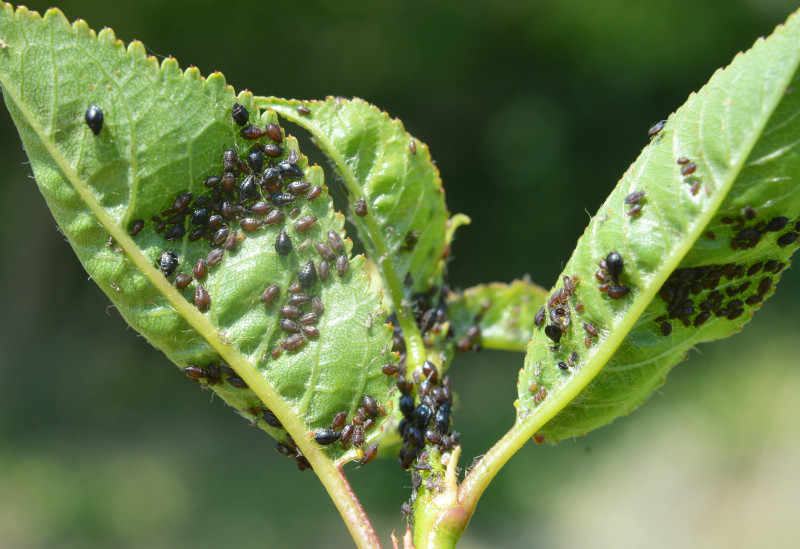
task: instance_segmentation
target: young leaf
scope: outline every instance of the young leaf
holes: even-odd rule
[[[548,329],[535,329],[519,384],[518,428],[526,432],[535,429],[550,442],[581,434],[634,409],[663,381],[666,374],[695,344],[724,337],[739,331],[770,294],[800,242],[800,157],[795,152],[800,133],[800,74],[800,18],[795,14],[767,40],[759,40],[748,53],[738,55],[729,67],[716,73],[707,85],[671,117],[625,175],[589,225],[564,271],[564,276],[578,275],[579,282],[573,293],[555,290],[548,301]],[[617,279],[614,267],[610,252],[618,252],[624,264]],[[604,292],[597,277],[608,279],[609,289]],[[579,313],[575,306],[580,300],[585,306]],[[597,266],[602,259],[610,265]]]
[[[314,432],[329,427],[334,414],[344,410],[351,418],[366,394],[388,406],[390,382],[380,368],[390,360],[391,332],[384,324],[379,295],[370,289],[363,256],[350,259],[351,242],[344,239],[340,274],[332,264],[324,281],[315,244],[327,240],[329,231],[343,238],[343,216],[335,214],[319,167],[310,167],[298,152],[296,140],[289,137],[246,139],[231,117],[234,100],[251,110],[249,123],[262,129],[278,120],[273,111],[258,113],[248,92],[236,97],[219,72],[204,80],[195,68],[182,72],[172,57],[160,64],[136,41],[126,49],[108,28],[96,35],[81,20],[71,25],[57,9],[43,16],[4,5],[0,11],[0,37],[6,45],[0,52],[0,81],[5,102],[20,132],[38,184],[56,220],[89,274],[110,298],[127,321],[180,367],[283,443],[283,453],[293,454],[301,465],[328,466],[361,456],[360,450],[337,443],[322,447],[313,441]],[[243,158],[258,148],[269,152],[263,166],[283,162],[283,183],[306,181],[320,193],[296,188],[298,195],[273,193],[256,157],[225,168],[222,154],[231,146]],[[308,315],[316,305],[316,317],[296,318],[297,311],[278,312],[290,302],[289,285],[300,282],[305,293],[317,295],[323,305],[297,301],[300,314]],[[272,283],[280,287],[276,295],[262,304],[261,295]],[[291,249],[277,244],[282,230],[292,242]],[[378,418],[366,441],[378,435],[383,418]],[[196,263],[207,258],[206,274],[194,271]],[[290,316],[297,326],[279,327],[283,316]],[[103,111],[102,124],[96,112],[84,117],[91,105]],[[226,174],[233,178],[220,182],[206,178]],[[313,262],[315,274],[302,269]],[[275,415],[267,420],[265,408]]]
[[[458,215],[449,220],[438,170],[433,163],[427,146],[405,132],[401,122],[360,99],[331,98],[321,101],[299,101],[274,98],[254,98],[255,104],[263,108],[270,108],[311,132],[316,143],[332,162],[340,175],[351,204],[351,218],[370,257],[375,263],[382,276],[385,290],[399,318],[412,364],[421,363],[425,352],[411,313],[403,304],[414,294],[428,292],[433,286],[441,285],[444,265],[449,253],[449,245],[456,227],[469,222],[466,216]]]
[[[521,351],[525,350],[532,335],[535,315],[547,297],[547,291],[526,279],[513,281],[509,284],[499,283],[482,284],[468,289],[461,293],[453,293],[448,300],[448,318],[453,329],[453,338],[459,350],[466,351],[478,344],[481,348]]]

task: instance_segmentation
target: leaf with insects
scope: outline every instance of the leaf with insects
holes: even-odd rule
[[[470,221],[464,216],[454,216],[452,230],[448,228],[448,214],[438,170],[433,163],[427,145],[406,133],[400,121],[361,99],[328,98],[324,101],[298,101],[273,98],[255,98],[258,105],[272,109],[311,132],[317,144],[333,163],[342,179],[351,203],[351,217],[370,258],[376,261],[390,293],[406,285],[410,293],[425,292],[441,281],[444,261],[449,253],[449,245],[455,226]],[[395,303],[400,303],[402,295],[391,297]]]
[[[690,347],[738,332],[770,295],[800,242],[800,155],[796,154],[800,130],[800,46],[800,18],[795,14],[768,39],[761,39],[748,52],[737,56],[728,68],[718,71],[701,91],[692,95],[655,135],[591,221],[559,280],[575,276],[574,288],[559,283],[549,295],[545,325],[535,330],[519,380],[518,428],[554,441],[580,434],[607,423],[642,403]]]
[[[388,407],[391,381],[380,369],[391,360],[391,331],[384,324],[379,294],[370,285],[362,257],[350,257],[352,243],[343,236],[344,216],[335,213],[319,167],[309,167],[294,138],[284,135],[274,112],[255,109],[249,92],[236,97],[219,72],[204,80],[194,68],[183,72],[171,57],[160,64],[136,41],[127,48],[107,29],[96,35],[81,20],[71,25],[57,9],[40,15],[5,5],[0,9],[0,37],[7,46],[0,51],[0,83],[5,101],[22,138],[41,192],[86,270],[118,308],[127,321],[187,373],[283,443],[280,449],[306,466],[300,451],[316,464],[327,458],[338,462],[360,456],[360,450],[337,443],[322,447],[312,439],[342,411],[352,420],[367,394]],[[378,435],[386,417],[384,412],[366,434],[365,445]],[[250,112],[237,108],[236,120],[250,127],[244,129],[231,118],[235,100]],[[339,435],[328,433],[317,439],[328,443]]]
[[[448,319],[453,329],[453,338],[459,350],[465,351],[477,346],[489,349],[495,349],[524,351],[531,338],[536,314],[547,297],[547,291],[526,279],[513,281],[509,284],[499,283],[482,284],[451,295],[448,299]]]

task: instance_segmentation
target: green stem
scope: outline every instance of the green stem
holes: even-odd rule
[[[217,327],[202,313],[182,296],[142,252],[125,229],[104,209],[91,189],[80,177],[27,107],[20,99],[16,89],[4,81],[0,81],[5,96],[12,101],[39,138],[65,177],[69,181],[100,225],[107,230],[118,246],[123,249],[129,259],[199,335],[203,337],[237,373],[272,412],[276,415],[310,463],[331,497],[351,533],[358,547],[368,548],[380,547],[378,537],[342,471],[307,435],[305,425],[245,356],[223,339]]]

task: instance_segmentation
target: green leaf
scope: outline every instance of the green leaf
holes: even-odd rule
[[[56,220],[89,274],[110,298],[127,321],[180,367],[196,366],[205,370],[201,381],[242,414],[286,444],[290,435],[310,461],[318,463],[323,452],[336,463],[361,456],[361,451],[338,443],[321,448],[311,438],[315,431],[329,426],[335,413],[345,410],[351,418],[366,394],[389,406],[391,380],[380,368],[392,359],[390,330],[384,324],[385,313],[364,269],[364,256],[353,258],[341,277],[332,263],[327,281],[318,280],[305,291],[320,298],[325,307],[318,320],[319,338],[310,333],[298,350],[281,349],[288,337],[279,326],[279,308],[288,302],[287,288],[298,281],[301,267],[313,260],[318,268],[321,260],[313,244],[326,241],[329,230],[343,237],[344,216],[335,213],[319,167],[308,167],[293,137],[283,137],[279,161],[292,157],[310,185],[322,187],[318,198],[298,197],[292,205],[273,208],[285,212],[282,222],[248,231],[243,216],[263,221],[265,216],[243,210],[211,231],[225,225],[240,237],[231,241],[220,264],[208,267],[208,275],[180,290],[174,284],[178,273],[191,276],[196,262],[213,250],[209,240],[189,238],[194,226],[187,218],[172,226],[186,226],[186,235],[167,241],[150,217],[171,218],[173,202],[181,193],[192,192],[192,213],[202,208],[196,200],[211,196],[214,212],[226,213],[222,200],[237,202],[236,193],[219,197],[203,184],[208,176],[223,174],[223,151],[234,146],[244,158],[254,144],[244,139],[230,115],[235,100],[251,109],[250,122],[261,127],[278,121],[275,112],[254,110],[249,92],[236,97],[219,72],[204,80],[195,68],[182,72],[172,57],[160,64],[136,41],[126,49],[108,28],[96,35],[80,20],[71,25],[57,9],[43,16],[5,5],[0,12],[0,35],[6,46],[0,52],[0,82],[6,104],[20,132],[38,184]],[[101,107],[105,122],[95,136],[83,119],[90,105]],[[158,269],[164,250],[174,251],[180,264],[169,278]],[[286,256],[276,253],[275,241],[283,228],[293,241],[293,251]],[[287,430],[271,427],[262,420],[263,408],[271,409]],[[265,306],[259,298],[271,283],[280,286],[280,295]],[[310,215],[318,219],[308,231],[301,231],[295,223]],[[380,433],[385,414],[367,434],[368,443]],[[232,367],[236,375],[223,370],[218,381],[210,364]],[[134,237],[129,233],[137,219],[146,222],[143,230]],[[211,298],[208,308],[202,307],[201,284]],[[349,257],[351,242],[345,238],[343,256]],[[303,314],[311,312],[311,303],[299,305]],[[236,188],[246,177],[242,173],[236,180]],[[258,143],[273,143],[265,136]]]
[[[642,403],[691,346],[737,333],[772,292],[792,254],[798,249],[800,228],[800,155],[796,146],[800,137],[800,46],[800,19],[795,14],[767,40],[759,40],[749,52],[738,55],[727,69],[717,72],[706,86],[673,115],[630,168],[588,226],[562,275],[578,277],[574,293],[560,302],[551,295],[548,312],[565,309],[563,335],[557,345],[541,329],[536,329],[520,376],[517,427],[554,441],[577,435],[607,423]],[[625,260],[618,285],[631,289],[629,294],[613,300],[614,289],[603,293],[595,273],[599,262],[614,250]],[[638,216],[625,201],[628,194],[645,191]],[[597,329],[597,337],[587,334],[585,322]]]
[[[479,344],[482,348],[521,351],[525,350],[532,336],[534,321],[534,316],[547,297],[547,291],[527,279],[515,280],[509,284],[499,283],[482,284],[451,295],[448,300],[448,318],[453,329],[453,339],[460,350],[468,350],[474,345]]]

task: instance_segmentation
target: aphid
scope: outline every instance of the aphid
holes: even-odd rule
[[[667,336],[671,334],[672,330],[672,325],[668,322],[663,322],[661,325],[661,332],[663,336]]]
[[[282,347],[288,351],[294,351],[300,348],[306,341],[305,337],[302,333],[298,333],[293,335],[286,338],[282,343]]]
[[[266,135],[265,131],[257,126],[249,125],[244,127],[239,131],[243,139],[250,140],[257,140]]]
[[[194,225],[201,225],[205,224],[209,217],[211,213],[210,208],[202,207],[195,210],[191,213],[190,219],[190,223]]]
[[[238,238],[239,236],[237,231],[230,231],[227,238],[225,242],[225,248],[229,251],[234,251],[237,247],[239,240]]]
[[[205,259],[200,258],[196,263],[193,269],[193,273],[195,278],[200,280],[206,277],[207,271],[207,264]]]
[[[790,232],[783,235],[777,239],[777,244],[782,248],[787,246],[795,242],[800,236],[800,234],[792,232]]]
[[[546,336],[552,340],[553,342],[558,343],[561,338],[563,333],[560,327],[554,324],[550,324],[545,327],[544,331]]]
[[[175,199],[172,208],[172,212],[180,212],[189,205],[192,199],[192,193],[187,192],[180,195]]]
[[[276,166],[282,176],[284,177],[296,179],[297,178],[301,178],[305,175],[302,169],[294,163],[287,160],[281,162]]]
[[[329,277],[330,269],[329,263],[325,260],[322,260],[318,266],[318,271],[319,279],[324,282]]]
[[[715,240],[716,236],[716,234],[712,231],[706,231],[705,230],[704,235],[711,240]]]
[[[596,270],[595,275],[598,280],[602,282],[608,282],[609,278],[607,274],[605,272],[601,271],[597,271]]]
[[[367,215],[367,205],[365,200],[362,196],[355,205],[355,212],[358,216],[363,217]]]
[[[593,337],[595,337],[599,334],[595,326],[590,323],[584,323],[583,326],[586,333]]]
[[[341,438],[341,434],[331,429],[321,429],[315,433],[314,438],[315,442],[321,445],[328,445],[332,444]]]
[[[303,288],[310,288],[316,283],[317,279],[317,272],[313,260],[309,260],[300,270],[298,276],[298,280]]]
[[[267,226],[274,225],[278,224],[283,221],[284,217],[284,213],[279,210],[271,210],[268,214],[264,220],[263,225]]]
[[[351,440],[353,445],[357,447],[361,447],[365,442],[364,429],[360,426],[356,426],[353,430],[353,434]]]
[[[584,337],[584,342],[586,347],[589,348],[591,347],[592,343],[592,342],[589,336],[588,335]]]
[[[314,326],[302,326],[301,329],[303,333],[307,338],[314,339],[318,338],[320,333],[318,329]]]
[[[208,188],[212,188],[219,184],[221,181],[221,177],[217,176],[208,176],[204,181],[204,186]]]
[[[322,314],[324,311],[324,307],[323,303],[319,297],[313,296],[311,301],[312,307],[312,311],[318,314]]]
[[[238,103],[234,103],[232,110],[232,117],[235,123],[240,126],[244,126],[248,123],[249,119],[249,113],[247,109],[243,106]]]
[[[757,289],[757,293],[762,296],[768,293],[772,286],[772,280],[769,278],[764,278],[759,284]]]
[[[733,320],[737,318],[743,314],[744,313],[744,309],[740,308],[732,311],[727,315],[728,320]]]
[[[276,144],[265,144],[262,148],[263,152],[267,157],[272,158],[277,158],[281,156],[284,152],[282,147]]]
[[[166,220],[166,223],[169,225],[179,224],[183,223],[185,216],[184,214],[178,214],[173,216]]]
[[[282,230],[275,242],[275,249],[278,254],[282,256],[286,256],[291,252],[293,248],[291,240],[285,230]]]
[[[296,306],[302,305],[311,301],[312,297],[302,293],[294,294],[289,296],[289,304]]]
[[[642,204],[638,204],[636,205],[626,212],[626,215],[632,217],[637,215],[642,212],[641,211],[643,207]]]
[[[419,405],[414,411],[412,416],[412,420],[415,426],[422,431],[426,429],[432,418],[433,412],[429,406],[423,405]]]
[[[416,154],[417,151],[417,147],[416,140],[412,138],[409,143],[409,149],[412,154]]]
[[[697,166],[695,163],[691,162],[687,164],[681,169],[681,175],[686,176],[693,174],[696,170]]]
[[[366,413],[371,417],[377,417],[378,411],[377,406],[377,402],[373,396],[369,395],[365,395],[362,399],[362,405]]]
[[[176,288],[182,290],[186,288],[194,279],[190,276],[182,273],[177,276],[176,277],[173,283]]]
[[[316,185],[318,186],[313,186],[310,190],[307,195],[307,200],[313,200],[317,198],[321,195],[322,190],[322,186]]]
[[[239,221],[240,226],[246,231],[253,231],[257,229],[261,226],[261,222],[256,219],[252,218],[244,218]]]
[[[325,243],[322,242],[315,244],[315,248],[319,255],[327,259],[333,260],[335,258],[335,254],[329,245]]]
[[[733,250],[740,249],[745,250],[756,246],[760,241],[762,237],[762,233],[754,228],[747,228],[740,231],[732,240],[730,245]]]
[[[605,260],[606,267],[611,280],[614,282],[618,282],[620,276],[623,270],[624,262],[620,254],[615,251],[611,251],[608,255]]]
[[[260,183],[265,190],[269,192],[277,192],[283,185],[283,181],[279,170],[275,168],[267,168],[263,174]]]
[[[168,277],[172,275],[177,268],[178,264],[178,257],[174,252],[170,251],[164,251],[161,256],[159,263],[160,269],[165,276]]]
[[[262,416],[265,422],[269,426],[282,429],[283,428],[282,424],[270,409],[264,408],[263,411]]]
[[[271,356],[273,359],[277,359],[280,355],[282,351],[282,349],[281,347],[277,347],[272,351]]]
[[[238,162],[238,156],[235,148],[231,147],[226,150],[223,154],[223,165],[225,172],[230,172],[237,168],[236,167]]]
[[[165,240],[177,240],[182,239],[186,232],[185,226],[181,225],[174,225],[168,229],[165,234]]]
[[[343,242],[339,233],[332,230],[329,230],[327,235],[328,241],[333,249],[337,252],[342,252]]]
[[[609,298],[616,299],[620,299],[627,295],[630,291],[630,288],[626,286],[613,286],[607,290],[607,294]]]
[[[303,293],[303,288],[299,282],[290,285],[287,289],[288,293],[293,294]]]
[[[563,361],[559,361],[557,365],[558,365],[559,368],[565,371],[568,371],[569,369],[568,365]]]
[[[667,121],[659,121],[654,124],[649,128],[648,132],[648,136],[652,138],[658,134],[662,131]]]
[[[534,318],[534,322],[536,326],[541,326],[544,322],[546,318],[546,310],[544,306],[542,306],[536,313]]]
[[[340,255],[336,261],[336,266],[337,274],[341,277],[345,275],[349,266],[349,259],[344,255]]]
[[[223,219],[221,215],[211,215],[206,222],[205,225],[208,229],[214,229],[218,227],[222,223]]]
[[[296,333],[300,331],[300,328],[297,323],[289,319],[281,319],[279,322],[279,327],[284,331],[290,333]]]
[[[239,198],[241,201],[245,201],[257,198],[258,196],[258,189],[253,175],[248,175],[242,182],[239,187]]]
[[[230,376],[225,379],[229,385],[235,388],[242,389],[247,389],[248,387],[247,383],[241,378],[237,376]]]
[[[273,141],[277,142],[281,141],[283,137],[281,128],[278,124],[270,123],[266,125],[265,130],[266,135]]]
[[[318,315],[315,313],[307,313],[303,315],[299,319],[302,324],[309,325],[316,324],[318,321]]]
[[[297,105],[296,110],[299,114],[303,115],[307,115],[311,112],[309,108],[303,105]]]
[[[276,192],[269,195],[269,199],[274,205],[279,207],[284,206],[291,204],[296,200],[296,196],[290,193]]]
[[[364,455],[359,462],[361,466],[365,465],[370,462],[375,458],[377,454],[378,444],[374,443],[366,448]]]
[[[206,263],[211,266],[216,265],[221,261],[224,255],[224,251],[221,249],[217,249],[210,251],[206,258]]]
[[[296,232],[305,232],[312,228],[317,221],[317,216],[306,216],[301,218],[295,223],[294,228]]]
[[[210,296],[202,284],[198,284],[195,292],[194,299],[194,303],[200,311],[204,312],[207,311],[210,305]]]
[[[752,295],[745,300],[745,303],[749,305],[755,305],[760,303],[763,301],[763,297],[759,295]]]
[[[224,220],[228,220],[232,219],[235,213],[233,206],[228,200],[224,200],[222,204],[220,209],[220,213]]]
[[[279,310],[279,314],[284,317],[291,318],[298,317],[302,315],[302,311],[298,307],[291,305],[283,305]]]
[[[693,325],[696,327],[698,327],[705,323],[711,316],[711,313],[707,311],[703,312],[702,312],[696,316]]]
[[[433,362],[425,360],[423,363],[422,369],[423,375],[429,379],[432,383],[436,383],[438,380],[438,371],[436,366]]]
[[[677,159],[677,163],[681,165],[684,165],[689,163],[690,162],[689,158],[685,157],[680,157]]]
[[[598,286],[598,290],[602,292],[606,292],[611,286],[611,284],[606,283]]]
[[[134,222],[131,227],[130,231],[130,235],[132,236],[136,236],[144,228],[145,222],[140,219],[135,221]]]
[[[195,379],[202,379],[206,377],[206,372],[200,366],[189,365],[181,370],[189,377]]]
[[[645,191],[634,191],[629,194],[625,197],[624,202],[629,205],[638,204],[645,195]]]
[[[272,208],[267,202],[263,201],[259,201],[254,204],[250,206],[249,210],[254,214],[259,215],[264,215],[270,212]]]
[[[392,375],[397,374],[399,370],[397,365],[389,364],[386,365],[382,367],[382,372],[387,375]]]
[[[96,137],[100,132],[103,126],[104,118],[104,114],[100,107],[92,104],[87,110],[85,114],[85,122]]]
[[[399,401],[399,408],[402,414],[407,418],[411,418],[414,412],[415,405],[413,397],[409,395],[404,394]]]

